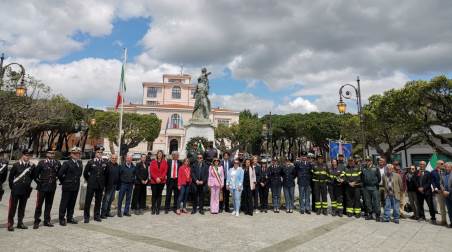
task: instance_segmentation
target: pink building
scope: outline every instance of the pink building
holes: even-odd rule
[[[136,148],[129,150],[132,152],[146,153],[151,150],[154,154],[158,150],[162,150],[166,153],[170,153],[175,150],[181,154],[181,158],[185,157],[185,130],[184,125],[191,119],[193,108],[195,102],[194,95],[196,83],[192,83],[192,78],[189,74],[177,75],[164,74],[161,82],[143,82],[143,104],[132,104],[124,105],[124,112],[133,112],[143,114],[154,114],[162,120],[160,135],[153,143],[149,142],[141,142]],[[210,117],[215,126],[220,124],[231,125],[239,122],[239,112],[229,110],[220,108],[213,108]]]

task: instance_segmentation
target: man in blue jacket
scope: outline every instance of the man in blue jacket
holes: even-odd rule
[[[300,161],[295,162],[295,168],[297,176],[297,182],[299,190],[300,213],[303,214],[306,212],[307,214],[311,214],[311,204],[310,200],[311,196],[311,186],[310,188],[311,180],[311,176],[312,164],[308,161],[306,152],[302,152],[302,156]]]
[[[441,187],[440,182],[445,173],[445,162],[442,160],[438,160],[436,166],[436,168],[431,172],[432,176],[432,184],[434,189],[433,192],[433,201],[436,202],[436,207],[440,209],[439,210],[441,216],[441,220],[438,224],[442,226],[447,226],[446,213],[445,199],[442,194],[441,191]]]
[[[451,224],[448,225],[449,228],[452,228],[452,177],[452,162],[448,162],[450,163],[446,163],[445,169],[445,173],[443,175],[441,179],[441,191],[442,195],[445,199],[445,201],[448,211],[449,221]]]
[[[120,180],[120,186],[117,212],[118,210],[118,217],[123,217],[122,206],[124,195],[126,198],[124,209],[124,215],[130,217],[131,215],[129,211],[130,207],[133,185],[135,181],[136,172],[136,168],[132,161],[132,155],[127,154],[126,158],[126,162],[122,165],[121,165],[119,174]]]

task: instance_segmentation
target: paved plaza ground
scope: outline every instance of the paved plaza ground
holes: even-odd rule
[[[147,212],[143,215],[122,218],[114,217],[100,223],[92,221],[88,224],[81,223],[64,227],[57,225],[53,228],[41,227],[37,230],[32,229],[32,219],[36,198],[35,190],[28,202],[25,221],[30,229],[7,232],[5,225],[7,217],[7,205],[9,194],[7,189],[4,200],[0,204],[0,251],[130,251],[296,251],[452,251],[452,230],[447,228],[410,220],[402,220],[401,224],[368,222],[362,219],[301,215],[297,212],[290,214],[283,212],[277,214],[270,212],[266,214],[257,214],[252,217],[246,216],[235,217],[225,213],[217,215],[188,215],[178,216],[173,213],[155,216]],[[54,204],[52,215],[56,223],[60,192],[58,188]],[[81,221],[82,211],[77,209],[76,214]]]

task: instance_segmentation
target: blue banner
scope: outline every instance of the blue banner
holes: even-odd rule
[[[330,141],[330,145],[329,143],[330,149],[330,158],[332,159],[336,159],[339,154],[343,154],[346,159],[348,159],[352,154],[352,144],[350,143],[346,143]]]

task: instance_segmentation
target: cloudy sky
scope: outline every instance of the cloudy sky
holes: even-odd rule
[[[54,92],[62,94],[82,106],[105,107],[113,104],[119,83],[122,48],[127,47],[129,51],[126,101],[140,102],[143,81],[160,81],[163,73],[178,73],[182,64],[186,73],[198,75],[201,67],[206,65],[213,73],[211,98],[214,105],[239,110],[248,108],[261,114],[321,111],[335,111],[338,98],[338,89],[341,84],[354,82],[360,76],[364,98],[387,89],[403,86],[408,79],[428,79],[438,74],[452,75],[452,1],[436,0],[381,0],[377,1],[355,0],[294,0],[214,0],[167,1],[141,0],[85,0],[81,1],[63,0],[2,0],[0,4],[0,51],[5,53],[7,62],[16,61],[22,63],[28,72],[51,86]]]

